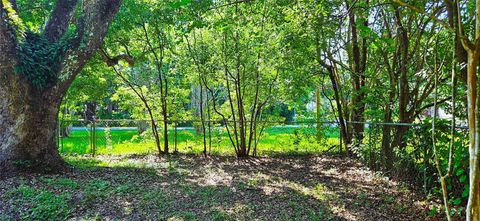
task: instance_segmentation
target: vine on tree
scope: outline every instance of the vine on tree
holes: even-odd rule
[[[53,86],[57,82],[58,78],[56,74],[59,68],[62,57],[67,48],[65,42],[66,41],[50,42],[45,36],[32,32],[25,32],[25,40],[18,46],[19,63],[17,66],[17,73],[22,74],[31,85],[37,89],[44,90]]]

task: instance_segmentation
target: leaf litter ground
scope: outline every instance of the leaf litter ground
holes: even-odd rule
[[[67,161],[74,167],[73,171],[58,175],[32,174],[0,180],[0,220],[22,219],[79,220],[270,220],[426,220],[425,203],[421,201],[422,197],[416,195],[403,186],[370,171],[354,160],[333,156],[287,156],[264,157],[238,160],[232,157],[205,157],[189,155],[181,155],[158,158],[154,156],[108,156],[104,155],[94,159],[86,157],[67,157]]]

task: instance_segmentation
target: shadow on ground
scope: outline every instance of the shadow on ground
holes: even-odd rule
[[[269,157],[240,160],[230,157],[206,157],[181,155],[159,159],[153,156],[136,156],[122,157],[100,156],[95,159],[68,157],[67,161],[75,167],[74,171],[60,175],[27,175],[0,181],[0,220],[21,219],[77,219],[170,220],[425,220],[423,211],[415,202],[415,196],[407,191],[365,169],[353,161],[330,156]]]

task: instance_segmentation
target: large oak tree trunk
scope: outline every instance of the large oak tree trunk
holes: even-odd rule
[[[57,150],[56,137],[57,118],[60,103],[59,100],[49,94],[44,94],[31,87],[18,76],[11,73],[10,81],[4,81],[0,90],[0,165],[4,172],[13,172],[16,168],[21,167],[32,170],[56,170],[64,168],[65,165]]]
[[[45,39],[52,44],[62,44],[61,39],[67,38],[65,34],[69,26],[76,26],[76,35],[68,38],[68,45],[62,45],[58,52],[59,60],[46,56],[29,58],[29,67],[36,67],[29,72],[17,67],[22,64],[21,52],[17,49],[22,47],[17,36],[25,36],[19,32],[26,31],[18,27],[18,21],[14,22],[10,19],[18,16],[15,0],[10,0],[8,6],[4,1],[0,1],[0,167],[1,175],[21,169],[26,169],[44,172],[46,170],[54,171],[65,168],[65,164],[58,152],[56,141],[56,133],[58,112],[61,101],[72,82],[86,63],[99,48],[107,32],[108,27],[119,8],[121,0],[95,0],[85,1],[80,8],[80,17],[73,22],[72,18],[79,0],[58,0],[56,5],[46,26],[39,38]],[[31,82],[27,76],[32,73],[41,78],[45,71],[37,71],[37,67],[42,68],[41,64],[35,64],[46,59],[52,59],[50,63],[58,65],[58,69],[49,69],[49,73],[56,80],[40,87]],[[31,44],[40,44],[32,40]]]
[[[50,97],[50,94],[42,94],[29,86],[27,83],[18,83],[11,87],[5,88],[0,88],[0,167],[3,175],[20,170],[24,170],[41,172],[58,171],[65,169],[65,164],[58,151],[57,146],[57,134],[58,112],[60,104],[60,100],[55,97]]]

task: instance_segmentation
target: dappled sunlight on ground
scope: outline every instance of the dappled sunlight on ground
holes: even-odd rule
[[[171,156],[160,159],[153,155],[141,156],[110,156],[104,155],[93,159],[86,157],[68,157],[67,159],[75,169],[70,173],[59,175],[27,175],[21,178],[11,178],[0,182],[0,219],[15,219],[32,216],[33,219],[90,219],[99,218],[103,219],[154,220],[249,220],[253,219],[266,220],[425,220],[422,204],[415,200],[416,196],[392,182],[365,169],[355,161],[325,156],[269,157],[238,160],[232,157],[207,157],[188,155]],[[48,196],[44,198],[30,197],[41,194]],[[39,205],[50,205],[45,208]]]

